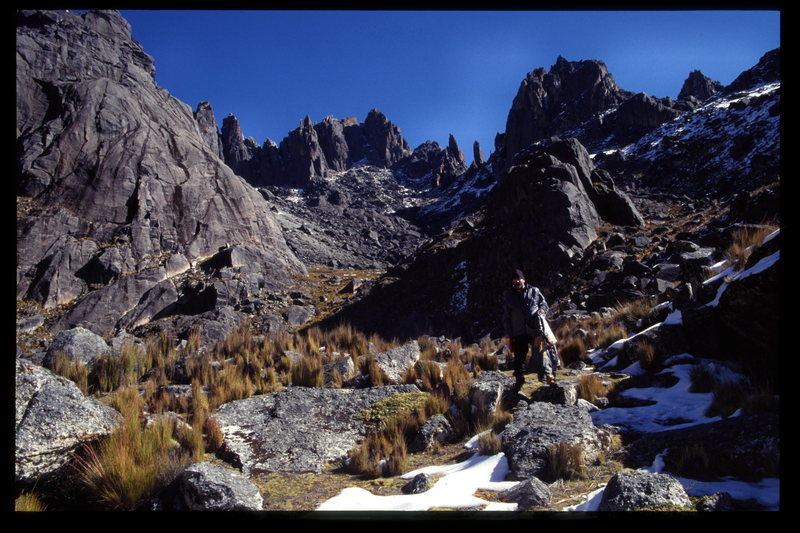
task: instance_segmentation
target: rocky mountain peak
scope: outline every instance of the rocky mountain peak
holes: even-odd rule
[[[678,96],[678,100],[684,100],[692,96],[701,102],[706,100],[723,89],[723,85],[720,82],[713,80],[702,74],[701,70],[693,70],[685,81]]]
[[[412,152],[402,135],[399,127],[391,122],[385,115],[376,109],[371,109],[362,124],[354,116],[339,120],[332,116],[326,116],[320,123],[315,123],[308,115],[300,121],[298,128],[290,132],[279,144],[277,149],[271,144],[246,148],[241,128],[235,118],[226,118],[230,123],[227,128],[224,120],[222,137],[224,160],[238,174],[254,185],[286,185],[294,187],[305,187],[313,177],[326,177],[329,172],[342,172],[361,162],[381,168],[389,168]]]
[[[475,165],[482,165],[484,161],[483,154],[479,141],[475,140],[473,144],[473,160]]]
[[[459,147],[455,138],[451,133],[448,141],[448,151],[451,157],[452,157],[457,161],[464,163],[465,158],[462,152]]]
[[[529,73],[521,84],[507,117],[505,137],[505,168],[511,167],[513,155],[536,141],[554,136],[579,126],[602,111],[608,110],[626,100],[632,94],[619,88],[603,62],[595,60],[571,62],[560,56],[549,72],[539,68]]]

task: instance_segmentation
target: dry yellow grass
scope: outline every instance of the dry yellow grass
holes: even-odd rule
[[[752,252],[761,245],[766,237],[778,228],[778,224],[772,223],[755,226],[746,226],[733,232],[731,244],[725,252],[723,257],[737,270],[742,270],[746,263]]]
[[[168,418],[162,418],[144,429],[140,420],[144,402],[135,388],[126,388],[115,393],[111,404],[120,411],[124,418],[123,424],[106,439],[95,446],[85,445],[77,460],[79,480],[91,499],[109,510],[134,510],[159,489],[172,481],[173,475],[189,464],[190,456],[179,450],[173,450],[174,425]]]

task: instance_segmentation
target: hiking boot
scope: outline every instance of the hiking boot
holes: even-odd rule
[[[555,385],[556,383],[556,382],[553,376],[547,376],[546,379],[547,385]]]

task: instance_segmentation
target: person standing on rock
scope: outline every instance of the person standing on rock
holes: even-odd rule
[[[549,310],[549,306],[541,292],[537,287],[527,284],[523,273],[515,269],[512,279],[511,288],[505,291],[503,298],[503,325],[509,348],[514,357],[514,374],[516,381],[514,391],[519,392],[524,382],[524,366],[529,347],[531,347],[534,367],[540,381],[554,384],[554,369],[547,350],[542,320]]]

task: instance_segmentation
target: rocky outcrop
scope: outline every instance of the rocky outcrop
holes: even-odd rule
[[[768,379],[778,371],[780,357],[779,334],[780,268],[780,235],[778,234],[752,254],[743,271],[733,276],[731,280],[717,289],[717,302],[697,302],[683,310],[682,328],[686,335],[690,348],[706,357],[735,360],[746,366],[750,375],[759,380]]]
[[[614,210],[613,220],[638,225],[643,221],[623,192],[604,183],[604,190],[591,181],[597,176],[588,152],[574,139],[543,144],[518,156],[518,161],[493,188],[486,203],[484,218],[477,223],[465,222],[455,226],[417,254],[414,262],[398,273],[398,279],[375,288],[369,296],[343,311],[341,318],[350,321],[366,331],[379,331],[387,337],[408,336],[445,330],[451,334],[477,338],[497,327],[501,295],[513,270],[519,267],[536,286],[552,289],[580,259],[587,248],[598,236],[596,229],[603,219],[598,211],[600,204],[605,215],[611,217],[606,195],[618,197],[627,209]]]
[[[750,191],[779,181],[780,141],[780,76],[776,69],[779,50],[765,54],[759,64],[744,73],[733,83],[704,103],[696,102],[690,105],[691,111],[682,114],[680,119],[665,122],[620,151],[612,152],[609,145],[598,148],[607,151],[598,161],[598,165],[614,169],[617,183],[625,186],[684,195],[694,198],[721,198],[730,197],[742,191]],[[677,102],[674,109],[680,111],[685,100]]]
[[[680,482],[670,475],[638,471],[631,472],[623,471],[611,478],[603,492],[601,501],[598,510],[604,512],[627,511],[653,509],[682,510],[694,510],[691,501]]]
[[[400,393],[419,391],[413,384],[361,389],[340,389],[293,387],[272,395],[258,396],[223,404],[215,414],[225,438],[220,454],[248,475],[269,472],[321,472],[326,464],[344,459],[348,451],[356,447],[359,440],[364,438],[366,431],[365,421],[357,415],[378,401]]]
[[[195,120],[197,121],[201,136],[205,139],[206,143],[212,151],[221,159],[224,157],[219,130],[213,110],[209,102],[205,101],[199,103],[194,113]]]
[[[84,13],[21,11],[17,26],[17,98],[18,194],[31,197],[33,207],[20,217],[17,232],[17,295],[50,306],[71,303],[71,315],[62,326],[81,325],[99,334],[113,333],[115,328],[130,326],[118,321],[126,313],[135,325],[169,311],[177,299],[175,290],[163,285],[167,278],[164,266],[179,257],[190,264],[206,258],[228,243],[242,243],[267,251],[269,260],[261,265],[263,274],[278,286],[290,283],[291,273],[305,270],[291,252],[263,197],[232,172],[211,148],[190,109],[155,84],[153,61],[131,36],[129,24],[115,11],[89,11]]]
[[[703,448],[709,459],[700,471],[687,472],[677,471],[671,473],[677,476],[692,477],[713,480],[726,476],[734,476],[747,481],[779,476],[781,448],[780,437],[780,423],[778,413],[761,413],[750,415],[735,416],[716,421],[680,429],[666,430],[641,436],[627,448],[627,463],[636,469],[653,465],[658,455],[666,451],[692,447]],[[672,465],[667,455],[667,464]],[[668,471],[673,467],[667,466]]]
[[[121,422],[121,415],[115,410],[85,396],[74,382],[55,374],[44,368],[19,358],[16,363],[15,409],[15,469],[16,481],[22,483],[32,483],[46,476],[56,473],[72,459],[73,452],[81,445],[109,435]]]
[[[702,102],[708,99],[722,90],[723,86],[720,82],[713,80],[702,74],[701,70],[693,70],[685,81],[678,95],[678,100],[684,100],[690,98],[694,98]]]
[[[446,188],[467,170],[463,154],[454,137],[450,134],[447,148],[442,149],[436,141],[427,141],[418,147],[409,155],[399,161],[391,169],[418,183],[417,186],[424,186],[440,188]]]
[[[521,84],[508,115],[504,140],[505,168],[512,166],[514,155],[537,141],[561,134],[566,131],[576,128],[596,115],[620,104],[632,95],[619,87],[603,62],[595,60],[571,62],[560,56],[548,73],[541,67],[529,73]]]
[[[614,114],[614,126],[613,133],[617,142],[620,146],[624,146],[640,138],[660,125],[673,119],[681,114],[680,110],[674,108],[675,103],[669,99],[665,102],[643,93],[639,93],[629,98],[619,105]]]
[[[781,80],[781,59],[780,48],[769,51],[763,55],[755,66],[739,75],[733,82],[724,88],[724,92],[729,93],[733,93],[748,89],[756,85],[767,83],[777,82]]]

